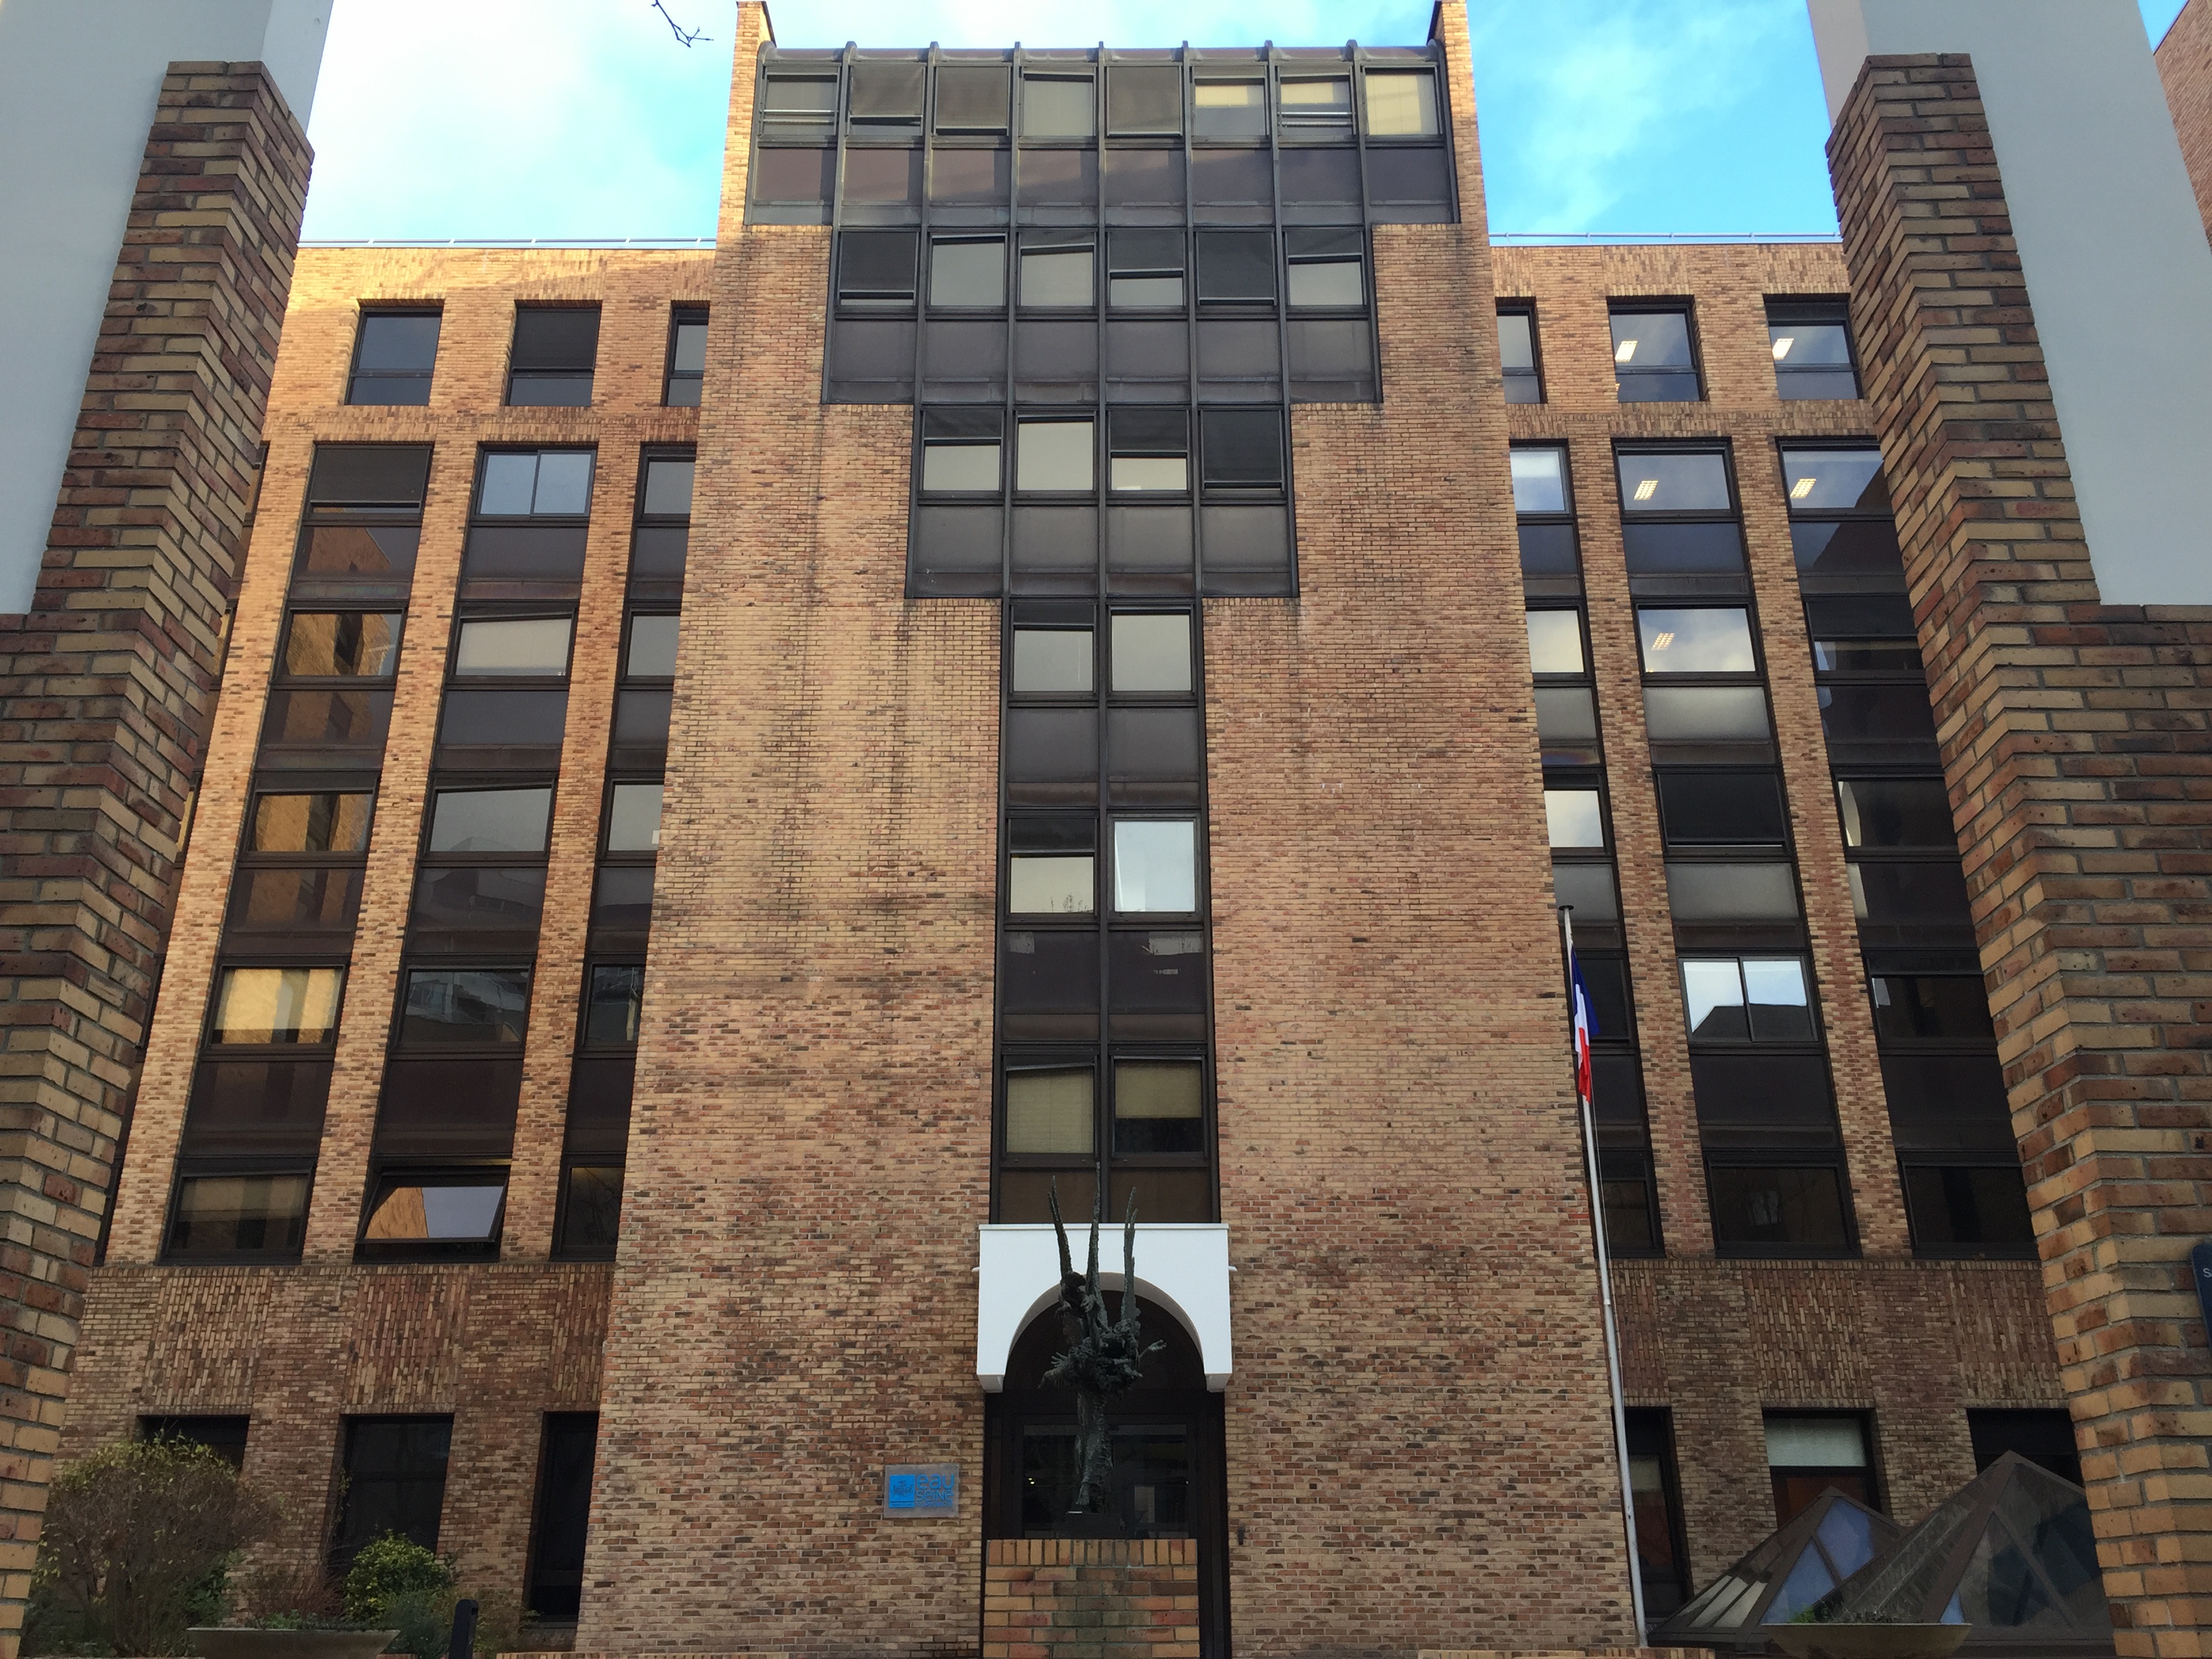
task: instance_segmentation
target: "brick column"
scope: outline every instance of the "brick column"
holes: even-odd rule
[[[311,156],[302,130],[259,64],[175,64],[163,82],[30,613],[0,618],[0,1659],[15,1655],[82,1306],[164,948],[173,891],[216,692],[232,593],[256,489],[262,419],[296,246]]]
[[[2044,1267],[2045,1290],[2076,1429],[2121,1654],[2174,1656],[2212,1652],[2211,1357],[2190,1285],[2186,1252],[2212,1230],[2212,611],[2100,605],[1995,155],[1967,58],[1870,58],[1836,125],[1828,150],[1852,280],[1853,313],[1891,483]],[[2175,559],[2204,557],[2202,527],[2176,526]]]

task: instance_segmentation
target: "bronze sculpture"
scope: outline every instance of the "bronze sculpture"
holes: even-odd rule
[[[1073,1513],[1100,1513],[1110,1501],[1112,1460],[1105,1414],[1107,1403],[1125,1393],[1140,1379],[1144,1358],[1165,1344],[1142,1345],[1133,1261],[1136,1199],[1132,1192],[1125,1220],[1123,1290],[1119,1319],[1109,1318],[1098,1278],[1099,1231],[1103,1203],[1103,1189],[1095,1198],[1086,1273],[1075,1273],[1054,1182],[1048,1198],[1058,1241],[1061,1271],[1060,1310],[1066,1347],[1049,1364],[1043,1379],[1048,1386],[1070,1388],[1076,1393],[1078,1417],[1076,1450],[1080,1478]]]

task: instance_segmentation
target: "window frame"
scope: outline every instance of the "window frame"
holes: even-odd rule
[[[1779,359],[1770,358],[1776,379],[1776,395],[1778,401],[1859,401],[1864,398],[1864,377],[1856,332],[1850,318],[1849,295],[1770,295],[1765,296],[1764,310],[1771,345],[1773,331],[1796,323],[1843,328],[1847,350],[1847,369],[1855,388],[1850,399],[1795,394],[1784,389],[1790,376],[1830,375],[1838,372],[1834,366],[1811,368],[1785,368]]]
[[[710,305],[705,302],[677,301],[672,304],[660,403],[665,407],[699,407],[703,398],[704,367],[696,373],[678,368],[677,364],[681,332],[687,326],[708,327],[710,321]],[[694,386],[696,394],[687,400],[678,400],[673,394],[679,384]]]
[[[1679,314],[1684,321],[1691,362],[1686,368],[1674,367],[1638,368],[1614,357],[1613,368],[1616,380],[1616,404],[1654,402],[1704,404],[1711,401],[1703,362],[1702,346],[1694,295],[1607,295],[1607,306],[1611,338],[1611,319],[1617,317]],[[1632,398],[1621,397],[1623,368],[1627,368],[1631,381],[1640,376],[1653,377],[1689,375],[1696,389],[1692,398]]]
[[[601,301],[516,301],[503,379],[502,407],[531,408],[560,407],[592,408],[597,397],[596,365],[604,340],[604,307]],[[515,361],[525,312],[589,312],[595,317],[593,349],[591,364],[581,370],[564,369],[517,368]],[[581,401],[550,404],[520,404],[514,398],[520,376],[534,380],[581,379],[586,394]]]
[[[343,402],[348,407],[428,407],[434,391],[439,346],[442,345],[442,304],[385,303],[368,302],[357,307],[354,343],[347,370]],[[361,356],[372,318],[434,318],[439,321],[439,338],[433,343],[430,367],[420,371],[364,371],[361,366]],[[418,400],[365,402],[355,395],[364,380],[421,382],[423,396]]]
[[[1548,402],[1544,371],[1544,362],[1540,326],[1538,301],[1533,296],[1500,296],[1496,302],[1498,317],[1516,316],[1526,319],[1529,336],[1531,368],[1523,371],[1505,367],[1501,341],[1499,358],[1501,378],[1506,393],[1504,400],[1509,405],[1542,405]],[[1524,381],[1534,390],[1535,396],[1523,398],[1510,395],[1516,381]],[[1560,447],[1565,447],[1565,440],[1560,440]]]

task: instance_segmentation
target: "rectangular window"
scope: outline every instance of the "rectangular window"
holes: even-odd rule
[[[496,1254],[503,1223],[507,1176],[503,1167],[438,1170],[386,1170],[378,1178],[364,1222],[361,1247],[362,1257],[371,1260],[389,1255],[414,1260],[433,1255],[489,1256]]]
[[[417,969],[407,975],[398,1038],[404,1045],[516,1047],[524,1042],[531,977],[528,969]]]
[[[1291,311],[1362,311],[1366,304],[1364,235],[1356,229],[1291,229],[1285,232],[1287,267],[1287,301]]]
[[[1182,131],[1182,75],[1179,66],[1115,64],[1109,70],[1107,88],[1108,131],[1115,136],[1179,135]]]
[[[319,588],[365,586],[388,591],[393,599],[404,602],[417,548],[430,456],[429,446],[317,445],[310,473],[307,511],[293,573],[295,595],[306,583]]]
[[[1869,1508],[1881,1508],[1869,1449],[1871,1437],[1865,1417],[1854,1413],[1800,1413],[1770,1412],[1765,1414],[1765,1439],[1778,1526],[1786,1525],[1831,1486]]]
[[[1095,81],[1089,76],[1066,76],[1024,74],[1023,82],[1022,137],[1031,139],[1084,139],[1096,137],[1097,122]]]
[[[834,73],[821,76],[766,75],[761,94],[763,120],[773,125],[805,127],[827,126],[835,121],[838,103],[839,80]]]
[[[332,1553],[333,1565],[343,1571],[365,1543],[393,1532],[428,1550],[437,1549],[453,1425],[451,1416],[416,1417],[354,1417],[345,1420],[339,1519]]]
[[[1096,246],[1091,236],[1053,232],[1030,232],[1024,236],[1020,253],[1019,305],[1025,309],[1090,310],[1096,303]]]
[[[527,1595],[527,1609],[540,1619],[563,1621],[576,1620],[580,1610],[598,1427],[596,1413],[556,1413],[545,1415],[539,1459]]]
[[[207,1175],[184,1174],[179,1178],[163,1252],[164,1261],[292,1262],[299,1260],[312,1181],[310,1173],[300,1169],[289,1172]]]
[[[862,60],[853,66],[847,112],[848,126],[852,131],[890,134],[920,129],[926,90],[927,64],[916,61]]]
[[[673,407],[697,407],[701,403],[708,343],[708,313],[707,307],[678,305],[672,308],[666,374],[664,389],[664,404]]]
[[[591,450],[489,451],[483,455],[477,506],[477,516],[486,518],[538,517],[581,517],[588,515],[594,456]]]
[[[938,132],[1005,132],[1008,129],[1012,69],[1006,64],[947,64],[938,70],[935,128]]]
[[[1800,957],[1684,958],[1680,965],[1687,1014],[1687,1032],[1692,1044],[1758,1042],[1807,1043],[1817,1039],[1804,963]]]
[[[1611,312],[1612,336],[1619,402],[1700,401],[1702,393],[1694,352],[1690,312],[1686,304],[1616,307]]]
[[[441,323],[439,311],[376,311],[362,313],[346,399],[352,405],[418,406],[428,405]]]
[[[1726,450],[1718,447],[1666,450],[1624,446],[1615,451],[1626,560],[1639,592],[1649,592],[1661,580],[1680,591],[1743,591],[1745,551]]]
[[[962,237],[939,235],[932,240],[929,303],[933,310],[1001,311],[1005,307],[1006,289],[1006,243],[1005,236]]]
[[[1351,83],[1347,77],[1339,76],[1302,79],[1282,78],[1278,84],[1280,124],[1285,138],[1348,136],[1352,120]]]
[[[1109,410],[1109,490],[1118,493],[1188,493],[1189,487],[1189,415],[1183,408],[1122,407]]]
[[[1717,1247],[1726,1256],[1849,1255],[1852,1245],[1845,1210],[1842,1170],[1832,1162],[1796,1165],[1741,1164],[1708,1158],[1707,1176]]]
[[[1116,228],[1109,233],[1109,305],[1114,310],[1150,310],[1182,312],[1185,307],[1187,254],[1184,236],[1180,231]]]
[[[1095,423],[1090,419],[1024,418],[1019,422],[1015,489],[1021,493],[1090,493],[1095,489]]]
[[[1201,138],[1239,138],[1264,137],[1267,131],[1267,106],[1266,82],[1255,80],[1199,80],[1193,86],[1194,135]]]
[[[1198,298],[1202,307],[1273,307],[1277,293],[1273,234],[1262,230],[1200,231],[1197,237],[1198,268]]]
[[[328,1043],[335,1038],[345,969],[342,967],[254,967],[225,969],[219,979],[210,1042],[222,1045],[303,1045]]]
[[[143,1416],[138,1419],[137,1438],[143,1442],[163,1442],[203,1448],[215,1453],[234,1469],[242,1470],[250,1428],[250,1418],[244,1416],[191,1415],[188,1416]]]
[[[1742,675],[1758,672],[1758,662],[1747,611],[1734,607],[1675,608],[1644,607],[1637,611],[1639,645],[1646,675]]]
[[[1279,410],[1209,409],[1202,411],[1203,465],[1202,482],[1206,491],[1283,491],[1285,482],[1281,413]]]
[[[1690,1583],[1686,1555],[1681,1542],[1681,1506],[1675,1465],[1670,1412],[1663,1408],[1642,1407],[1626,1411],[1631,1486],[1638,1551],[1637,1566],[1647,1619],[1660,1620],[1678,1609],[1687,1597]]]
[[[1540,404],[1544,401],[1540,369],[1534,307],[1501,304],[1497,313],[1504,400],[1508,404]]]
[[[2069,1412],[2063,1409],[2009,1409],[1968,1408],[1966,1414],[1977,1471],[1984,1471],[2008,1452],[2019,1455],[2078,1486],[2082,1484],[2079,1449]]]
[[[1787,817],[1780,775],[1768,769],[1699,769],[1665,768],[1656,773],[1663,837],[1669,848],[1784,844],[1788,839]]]
[[[1901,594],[1905,586],[1902,560],[1879,450],[1871,444],[1786,445],[1780,449],[1782,483],[1790,514],[1793,547],[1801,583],[1810,592],[1864,592],[1886,589]]]
[[[517,308],[511,355],[507,403],[519,406],[588,406],[592,401],[600,319],[599,307],[594,306],[523,306]]]
[[[1440,131],[1434,72],[1426,69],[1391,70],[1369,69],[1364,72],[1367,134],[1371,138],[1434,138]]]
[[[1766,301],[1771,353],[1774,363],[1778,396],[1784,399],[1856,399],[1861,396],[1846,300],[1790,300],[1771,298]]]

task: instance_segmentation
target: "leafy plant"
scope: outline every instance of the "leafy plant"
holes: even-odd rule
[[[25,1645],[33,1651],[179,1655],[188,1651],[186,1630],[193,1623],[218,1619],[228,1595],[229,1574],[245,1548],[273,1534],[281,1519],[276,1504],[242,1480],[228,1462],[207,1448],[177,1440],[111,1444],[58,1471],[51,1484],[40,1553],[34,1575]]]
[[[343,1601],[345,1616],[373,1626],[393,1628],[399,1632],[386,1651],[415,1655],[419,1659],[438,1659],[446,1653],[457,1594],[458,1570],[453,1557],[442,1557],[397,1533],[386,1533],[362,1547],[344,1579]]]

